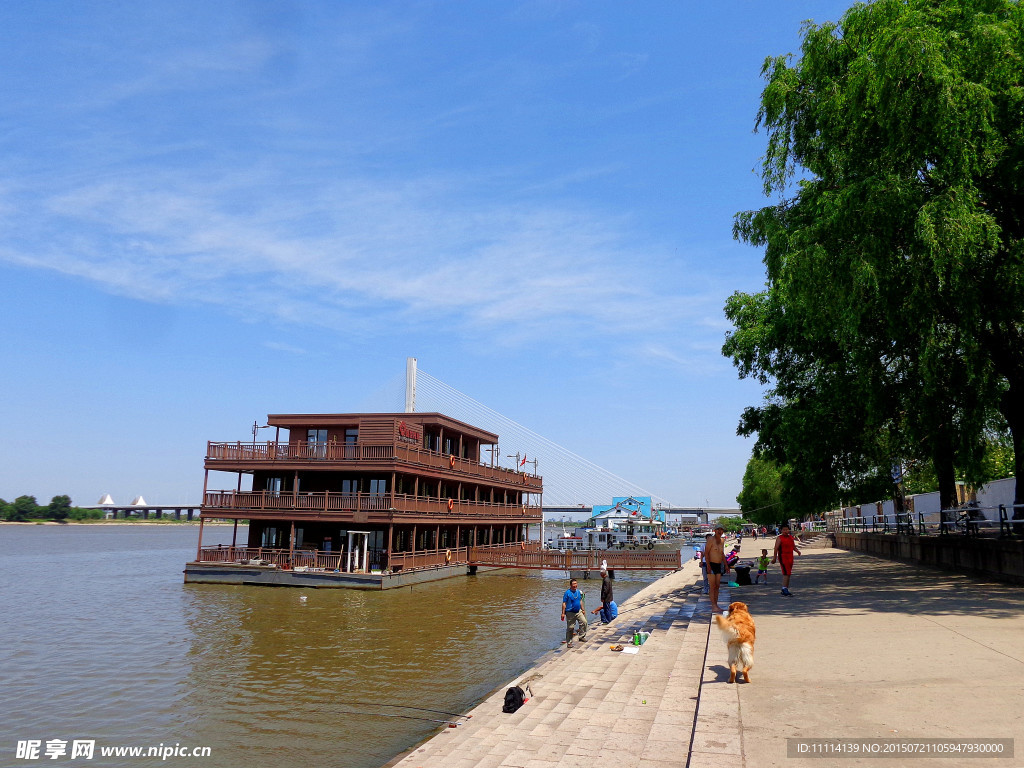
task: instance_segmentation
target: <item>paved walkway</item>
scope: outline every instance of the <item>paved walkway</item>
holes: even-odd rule
[[[694,563],[659,580],[627,601],[613,625],[592,628],[586,643],[554,652],[513,683],[528,684],[533,696],[518,713],[501,713],[505,685],[474,709],[467,724],[440,733],[396,762],[400,768],[625,768],[670,766],[696,768],[789,766],[795,768],[922,765],[927,768],[965,765],[963,758],[787,758],[787,738],[1014,738],[1017,757],[966,762],[983,767],[1024,766],[1024,590],[834,549],[808,548],[796,563],[790,598],[780,596],[778,568],[771,568],[772,585],[734,587],[731,597],[748,603],[757,623],[756,663],[750,684],[729,685],[724,644],[710,626],[710,608],[695,586],[700,576]],[[609,647],[630,637],[635,626],[653,633],[636,655],[612,652]],[[746,541],[743,554],[750,558],[772,542]]]

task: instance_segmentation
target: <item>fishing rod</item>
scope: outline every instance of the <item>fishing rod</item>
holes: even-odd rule
[[[407,719],[437,723],[446,725],[450,728],[457,728],[461,723],[457,721],[430,718],[408,715],[361,711],[351,711],[335,710],[336,714],[383,717]]]
[[[372,702],[348,701],[334,700],[335,703],[345,706],[378,706],[396,708],[402,708],[426,712],[448,715],[458,718],[463,718],[468,719],[473,716],[460,713],[409,705],[388,703]]]

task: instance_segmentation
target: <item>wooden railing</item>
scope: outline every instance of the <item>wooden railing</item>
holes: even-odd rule
[[[293,551],[278,548],[236,547],[218,545],[204,547],[200,550],[198,562],[215,563],[232,563],[262,565],[274,565],[280,568],[305,568],[326,571],[347,572],[348,556],[346,552],[329,552],[317,550],[297,549]],[[468,547],[454,547],[447,549],[392,553],[390,556],[382,555],[387,567],[394,571],[450,565],[465,565],[468,561]]]
[[[219,545],[205,547],[200,550],[198,562],[224,562],[275,565],[281,568],[305,568],[326,571],[346,572],[348,554],[344,552],[331,552],[318,550],[300,549],[291,550],[278,548],[246,547],[235,547]]]
[[[629,551],[575,550],[558,551],[542,549],[539,542],[534,541],[407,552],[396,552],[383,556],[383,565],[393,571],[440,567],[448,565],[468,565],[574,571],[598,571],[604,561],[611,570],[676,570],[682,567],[680,551],[650,550]],[[292,551],[278,548],[234,547],[219,545],[204,547],[199,552],[198,562],[249,563],[254,560],[260,563],[292,568],[299,567],[330,571],[346,571],[347,553],[300,549]]]
[[[539,476],[503,467],[492,466],[468,459],[399,444],[395,446],[396,458],[404,462],[437,469],[453,469],[459,472],[502,482],[512,482],[530,487],[541,487],[541,480]]]
[[[465,565],[468,561],[468,547],[454,547],[446,550],[429,550],[414,552],[402,552],[392,553],[389,558],[390,567],[392,571],[407,570],[430,567],[438,567],[446,565]]]
[[[347,493],[321,492],[292,494],[287,492],[214,490],[204,493],[203,510],[210,512],[225,510],[240,512],[286,511],[307,513],[302,517],[318,517],[340,512],[393,512],[396,517],[405,514],[428,514],[441,516],[467,516],[525,518],[539,517],[542,509],[536,505],[501,504],[479,501],[452,499],[449,510],[448,500],[400,494],[394,496],[394,511],[390,494]]]
[[[598,571],[604,561],[611,570],[677,570],[682,567],[680,550],[567,550],[563,551],[541,549],[537,542],[524,545],[503,545],[474,547],[470,549],[469,563],[475,565],[574,571]]]
[[[395,455],[395,446],[391,444],[363,444],[359,445],[328,442],[306,442],[284,443],[270,441],[265,443],[250,443],[240,442],[228,443],[208,442],[207,459],[251,462],[296,460],[305,461],[333,461],[380,460],[392,459]]]
[[[289,550],[268,548],[240,547],[218,545],[204,547],[200,550],[198,560],[200,562],[246,563],[255,560],[263,564],[272,564],[281,567],[287,566],[292,559]],[[303,560],[308,559],[307,551],[297,550],[294,554],[303,556]]]
[[[472,460],[401,444],[350,444],[322,442],[271,443],[235,443],[208,442],[207,460],[242,462],[315,461],[336,462],[376,460],[380,461],[395,460],[414,465],[442,470],[449,469],[484,479],[538,488],[543,484],[539,476],[502,467],[494,467]]]

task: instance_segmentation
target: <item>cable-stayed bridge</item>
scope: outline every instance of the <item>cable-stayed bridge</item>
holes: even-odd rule
[[[621,477],[578,455],[454,388],[419,368],[415,358],[408,358],[405,378],[397,378],[376,393],[374,399],[385,406],[382,410],[393,412],[439,412],[499,435],[502,446],[494,461],[506,466],[523,461],[544,478],[544,506],[568,508],[607,504],[615,497],[650,496],[655,506],[672,507],[668,500]],[[510,459],[506,454],[512,451],[518,454]]]

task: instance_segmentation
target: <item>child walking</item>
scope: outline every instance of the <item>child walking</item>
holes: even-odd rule
[[[762,549],[762,554],[757,560],[758,571],[754,583],[758,584],[763,574],[765,581],[766,586],[767,584],[767,570],[770,563],[770,560],[767,549]]]

